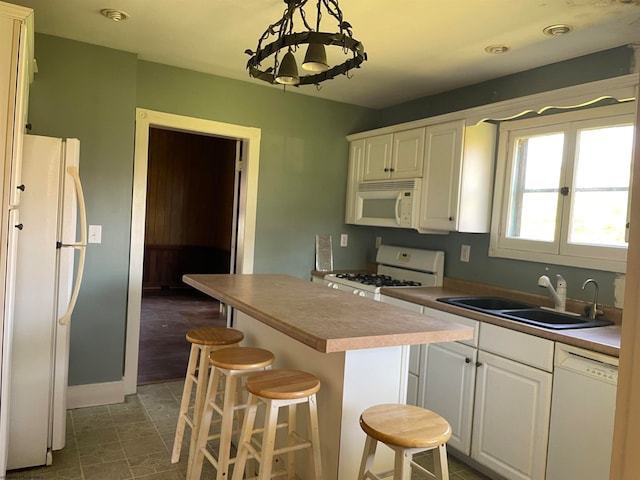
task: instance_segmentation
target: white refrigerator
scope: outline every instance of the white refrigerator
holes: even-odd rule
[[[66,398],[68,371],[70,317],[78,295],[84,267],[86,240],[86,219],[83,195],[78,173],[79,155],[79,140],[25,135],[23,148],[22,181],[25,187],[20,199],[20,230],[16,256],[15,293],[12,352],[10,362],[9,421],[7,469],[52,464],[52,451],[64,448],[66,427]]]

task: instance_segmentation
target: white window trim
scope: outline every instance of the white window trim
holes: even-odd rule
[[[539,242],[506,239],[502,234],[507,209],[510,186],[510,169],[512,165],[508,154],[510,146],[508,131],[514,131],[518,129],[546,128],[559,123],[566,123],[569,116],[573,122],[593,118],[593,112],[589,109],[578,113],[562,113],[555,115],[520,121],[514,127],[514,123],[501,126],[499,141],[489,251],[489,256],[593,269],[624,273],[626,269],[626,248],[617,249],[613,247],[609,250],[611,258],[596,258],[593,254],[594,250],[589,247],[572,247],[568,251],[564,230],[560,234],[559,243],[550,243],[546,253]],[[635,101],[624,104],[598,108],[598,118],[630,114],[633,118],[635,111]],[[548,252],[553,247],[554,253]]]

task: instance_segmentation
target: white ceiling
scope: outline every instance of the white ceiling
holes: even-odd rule
[[[322,84],[319,91],[312,85],[291,89],[297,92],[368,107],[381,108],[451,89],[622,45],[640,42],[640,0],[342,0],[340,7],[346,20],[353,26],[354,37],[363,43],[368,56],[361,69],[353,71],[351,80],[343,75]],[[35,8],[35,31],[134,53],[141,59],[185,68],[268,86],[264,82],[248,77],[246,48],[255,50],[258,38],[270,24],[280,19],[286,6],[284,0],[8,0],[13,3]],[[575,30],[562,37],[549,37],[541,33],[544,27],[560,23],[570,24]],[[99,14],[102,8],[120,9],[131,15],[127,21],[112,22]],[[503,55],[488,55],[483,49],[490,44],[506,44],[512,49]],[[325,14],[321,30],[335,31],[335,21]],[[315,22],[314,1],[309,0],[309,17]]]

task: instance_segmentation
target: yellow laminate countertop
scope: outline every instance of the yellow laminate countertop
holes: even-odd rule
[[[182,276],[185,283],[201,291],[312,348],[323,353],[403,345],[456,341],[472,338],[473,329],[460,325],[436,319],[386,304],[340,291],[287,275],[271,274],[190,274]]]

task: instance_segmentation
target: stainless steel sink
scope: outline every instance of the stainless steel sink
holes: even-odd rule
[[[613,323],[605,320],[592,320],[586,317],[573,315],[545,309],[528,304],[499,297],[446,297],[437,299],[438,301],[519,322],[550,329],[568,329],[585,328],[610,325]]]

